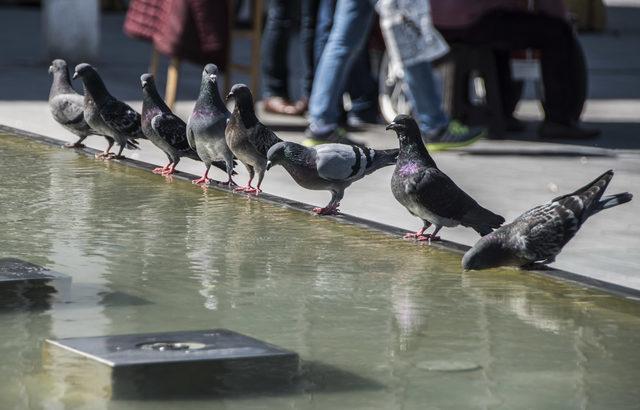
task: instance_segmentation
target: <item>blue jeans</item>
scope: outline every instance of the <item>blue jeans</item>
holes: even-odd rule
[[[442,108],[442,102],[441,97],[437,90],[431,65],[429,62],[421,62],[411,66],[406,66],[403,68],[404,74],[404,80],[408,96],[413,106],[417,121],[423,134],[427,134],[447,125],[449,120]]]
[[[337,0],[333,24],[330,34],[315,71],[315,75],[309,104],[310,122],[310,130],[314,133],[323,133],[336,128],[341,114],[339,107],[348,76],[354,63],[359,56],[366,44],[374,15],[374,9],[370,1],[358,0]]]
[[[309,107],[310,119],[310,130],[314,133],[322,133],[336,129],[340,116],[339,105],[348,75],[353,64],[366,44],[374,13],[373,5],[369,1],[357,0],[338,0],[335,15],[333,27],[326,45],[316,69]],[[448,120],[441,107],[441,99],[436,90],[430,63],[424,62],[405,68],[405,80],[407,88],[411,90],[409,97],[415,109],[421,130],[426,133],[447,124]]]

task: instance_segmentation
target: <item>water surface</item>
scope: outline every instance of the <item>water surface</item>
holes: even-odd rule
[[[460,269],[460,256],[408,243],[394,237],[213,190],[206,191],[181,181],[168,182],[159,176],[9,136],[0,136],[0,257],[17,257],[73,276],[71,291],[44,304],[23,300],[0,306],[0,408],[172,409],[228,408],[293,409],[556,408],[638,408],[640,401],[640,304],[513,270],[462,273]],[[297,351],[305,363],[302,380],[293,391],[178,400],[111,400],[104,391],[92,391],[93,375],[77,369],[71,361],[42,360],[43,339],[132,333],[202,329],[224,327]]]

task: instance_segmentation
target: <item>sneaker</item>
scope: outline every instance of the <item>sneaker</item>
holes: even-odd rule
[[[323,144],[330,143],[338,143],[352,145],[360,145],[349,138],[347,133],[345,129],[340,127],[336,128],[323,134],[315,134],[308,129],[305,132],[307,139],[302,142],[302,146],[311,147]]]
[[[428,150],[433,152],[462,147],[472,144],[481,138],[486,135],[486,129],[479,127],[469,127],[456,120],[452,120],[446,127],[443,127],[429,134],[423,136],[423,140],[426,145]]]

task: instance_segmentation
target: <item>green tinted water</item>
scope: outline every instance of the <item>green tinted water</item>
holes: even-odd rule
[[[7,136],[0,136],[0,257],[17,257],[73,276],[73,283],[66,300],[54,299],[49,306],[33,306],[26,303],[0,308],[0,408],[175,409],[226,408],[403,409],[444,408],[638,408],[640,404],[640,304],[511,270],[462,273],[459,256],[416,245],[392,237],[213,190],[206,192],[183,181],[167,182],[156,175]],[[43,339],[130,333],[214,328],[223,326],[298,352],[307,364],[300,387],[288,393],[190,400],[110,400],[104,391],[92,391],[93,375],[74,368],[73,362],[42,360]]]

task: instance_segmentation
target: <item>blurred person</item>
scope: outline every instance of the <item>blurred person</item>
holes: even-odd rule
[[[431,0],[433,22],[448,42],[491,47],[495,53],[501,95],[506,102],[504,115],[510,128],[519,128],[513,113],[517,100],[513,98],[515,85],[512,79],[510,63],[510,52],[531,48],[541,51],[541,65],[544,90],[544,103],[545,118],[538,130],[540,138],[567,138],[582,139],[596,137],[600,131],[580,127],[579,122],[586,98],[587,88],[587,75],[584,54],[571,25],[567,20],[568,13],[562,0],[535,0],[535,10],[527,10],[528,2],[521,0]]]
[[[274,113],[290,115],[302,115],[306,110],[307,106],[308,94],[313,76],[313,41],[317,0],[270,0],[263,35],[261,50],[262,56],[261,68],[263,80],[263,97],[265,110]],[[298,29],[298,23],[300,23],[300,29],[301,43],[305,60],[303,79],[303,95],[300,101],[291,103],[288,87],[289,72],[288,65],[289,40],[293,32]]]
[[[372,1],[337,0],[333,26],[317,66],[309,104],[310,124],[306,133],[308,137],[304,144],[309,145],[330,142],[340,142],[353,143],[338,125],[340,115],[338,107],[349,71],[361,50],[365,47],[369,31],[374,20],[374,6]],[[433,149],[443,149],[467,145],[481,137],[483,133],[481,129],[468,127],[456,121],[450,121],[442,109],[441,99],[436,88],[430,63],[426,58],[411,58],[409,54],[400,52],[390,53],[404,69],[404,80],[410,91],[410,96],[424,140]],[[405,22],[393,26],[401,30],[383,30],[388,48],[402,50],[402,46],[413,46],[402,39],[402,33],[408,33],[402,27],[414,28],[415,24],[409,24],[412,20],[416,6],[428,17],[429,5],[426,0],[384,0],[387,6],[381,7],[382,18],[390,19],[393,12]]]

